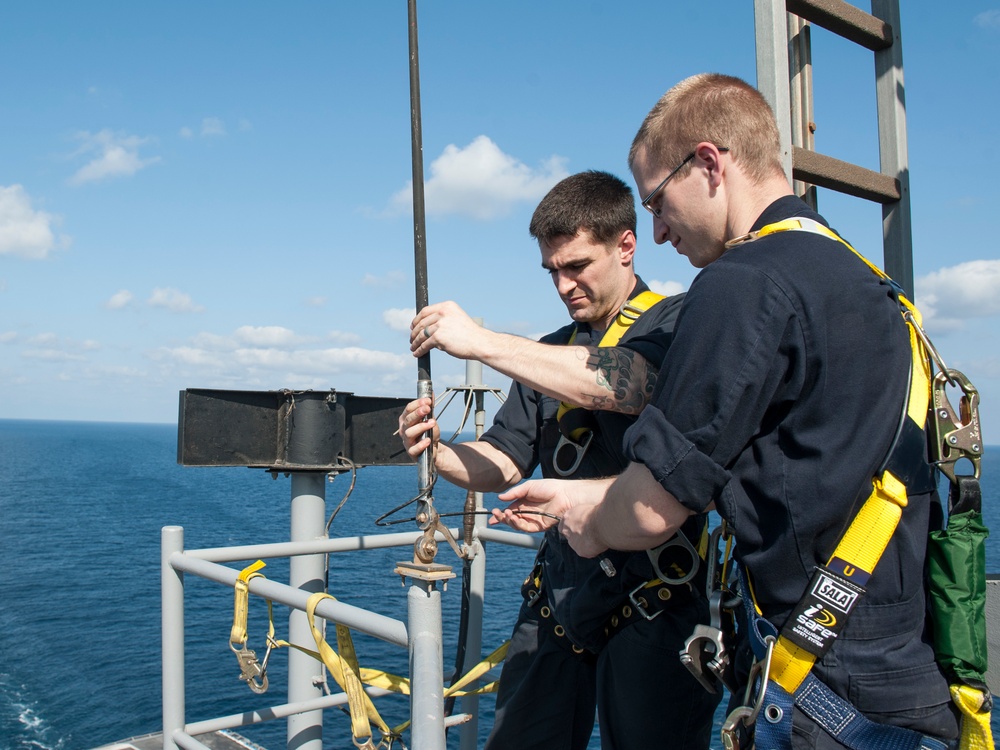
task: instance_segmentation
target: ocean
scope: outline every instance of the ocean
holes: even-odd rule
[[[287,541],[289,534],[290,479],[246,468],[191,468],[176,464],[176,426],[168,425],[0,420],[0,750],[82,750],[160,729],[159,529],[172,524],[184,526],[186,548]],[[185,589],[186,629],[187,720],[195,721],[283,703],[285,652],[276,652],[269,667],[271,690],[263,696],[253,695],[242,682],[229,643],[233,601],[232,590],[188,575]],[[331,556],[330,592],[339,599],[406,621],[406,589],[393,571],[396,562],[411,558],[409,547]],[[411,467],[369,467],[359,471],[355,488],[332,524],[332,536],[379,533],[373,520],[416,494],[416,470]],[[483,644],[486,654],[508,637],[520,600],[519,585],[532,563],[533,550],[489,544]],[[355,637],[361,664],[405,675],[408,656],[402,650],[365,636]],[[1000,448],[988,449],[982,465],[984,506],[990,526],[1000,530]],[[461,587],[456,579],[443,594],[445,667],[454,662]],[[349,721],[340,711],[326,711],[324,738],[326,747],[351,748]],[[278,721],[239,731],[271,750],[285,746],[285,723]],[[442,513],[461,510],[465,493],[441,481],[435,488],[436,506]],[[266,606],[254,596],[251,600],[250,648],[259,648],[266,632]],[[406,702],[392,697],[378,706],[391,726],[407,719]],[[332,512],[351,482],[345,474],[327,485],[327,508]],[[273,580],[287,581],[287,561],[272,560],[262,572]],[[481,699],[481,736],[492,723],[492,697]],[[988,543],[987,570],[1000,572],[1000,544]],[[275,623],[280,638],[287,629],[287,608],[275,607]],[[461,569],[448,547],[442,544],[437,560]],[[457,732],[450,733],[449,747],[457,747]]]

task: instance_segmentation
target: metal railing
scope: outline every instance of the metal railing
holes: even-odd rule
[[[419,531],[190,550],[184,550],[184,529],[179,526],[166,526],[161,531],[163,750],[206,748],[195,736],[222,730],[232,730],[284,717],[289,720],[288,737],[297,738],[295,748],[322,747],[322,710],[348,703],[345,692],[315,697],[294,698],[293,682],[305,680],[305,688],[313,689],[314,662],[304,654],[311,666],[305,674],[289,665],[289,699],[288,703],[187,724],[185,718],[184,617],[184,575],[191,574],[233,588],[241,571],[221,563],[282,557],[324,563],[327,554],[410,546],[423,534]],[[473,719],[479,705],[462,703],[463,714],[448,718],[442,716],[444,677],[440,658],[442,639],[439,596],[434,596],[433,586],[413,585],[407,598],[409,624],[417,622],[422,637],[414,637],[414,629],[402,621],[334,600],[321,600],[315,611],[318,617],[410,650],[412,694],[438,696],[434,713],[411,712],[413,750],[436,750],[443,747],[443,728]],[[477,527],[473,544],[474,594],[483,597],[485,586],[485,541],[530,548],[538,546],[534,536]],[[249,593],[290,607],[294,612],[290,621],[303,614],[312,591],[260,577],[250,580]],[[460,742],[463,750],[476,747],[476,731],[463,732]],[[393,694],[386,690],[370,687],[365,690],[373,698]],[[449,529],[454,539],[461,538],[461,529]],[[481,619],[471,627],[481,628]]]

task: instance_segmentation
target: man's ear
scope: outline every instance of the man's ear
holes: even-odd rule
[[[695,149],[696,158],[708,169],[710,185],[713,188],[718,188],[721,184],[725,169],[725,162],[721,157],[721,153],[719,149],[715,144],[708,142],[701,142]]]
[[[621,260],[623,265],[627,265],[632,262],[637,243],[634,233],[630,230],[625,230],[620,237],[617,246],[617,251]]]

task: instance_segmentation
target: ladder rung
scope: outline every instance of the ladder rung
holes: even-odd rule
[[[884,204],[898,202],[901,197],[900,184],[896,178],[793,145],[793,177],[797,180],[868,200]]]
[[[843,0],[786,0],[786,10],[810,22],[822,27],[870,50],[877,51],[890,47],[893,42],[893,30],[889,24]]]

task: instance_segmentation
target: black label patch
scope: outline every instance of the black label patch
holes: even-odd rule
[[[826,653],[845,626],[848,616],[864,593],[864,588],[837,575],[827,568],[817,567],[806,593],[782,629],[781,635],[793,643],[819,658]]]

